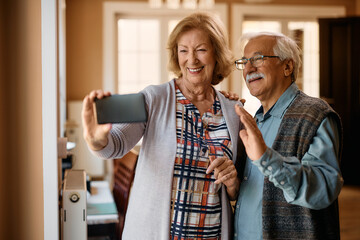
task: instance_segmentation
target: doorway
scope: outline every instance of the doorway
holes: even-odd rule
[[[341,167],[345,184],[352,185],[360,185],[360,180],[358,172],[360,165],[358,158],[358,153],[360,129],[359,121],[360,117],[360,63],[359,59],[360,53],[360,48],[358,43],[360,42],[360,17],[354,17],[350,18],[326,19],[319,19],[320,29],[320,96],[327,101],[341,117],[343,128],[343,147]]]

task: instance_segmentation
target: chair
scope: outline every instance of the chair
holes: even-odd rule
[[[123,158],[119,159],[113,159],[114,167],[114,179],[113,192],[114,198],[118,212],[119,222],[116,228],[117,239],[122,239],[122,233],[128,204],[128,200],[132,184],[134,177],[136,165],[138,154],[133,151],[128,152]]]

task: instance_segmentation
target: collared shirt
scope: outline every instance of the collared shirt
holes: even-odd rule
[[[219,99],[216,97],[213,106],[201,116],[197,108],[188,100],[184,96],[176,84],[176,88],[177,110],[176,114],[177,142],[177,154],[174,167],[174,176],[172,185],[171,206],[171,227],[170,231],[171,239],[178,240],[200,239],[217,240],[221,239],[221,203],[220,184],[215,184],[215,178],[213,172],[206,175],[206,171],[209,165],[209,156],[220,157],[225,156],[232,160],[232,144],[224,116],[221,107]]]
[[[339,153],[339,138],[338,127],[335,120],[331,117],[325,118],[321,124],[310,146],[308,151],[304,156],[301,162],[295,157],[283,157],[271,148],[278,131],[281,122],[284,115],[294,99],[298,90],[297,84],[293,83],[282,95],[270,110],[264,114],[261,106],[255,115],[257,125],[261,132],[265,142],[268,147],[266,151],[260,159],[253,161],[247,158],[244,174],[244,178],[241,183],[239,195],[236,205],[235,216],[235,235],[234,239],[249,239],[253,240],[262,239],[262,200],[264,176],[268,176],[275,186],[282,189],[287,202],[309,208],[316,209],[320,209],[326,207],[336,199],[341,188],[343,181],[341,177],[338,159]]]

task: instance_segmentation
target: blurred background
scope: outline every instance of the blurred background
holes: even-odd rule
[[[237,59],[242,57],[237,44],[242,33],[250,31],[270,31],[281,32],[295,39],[303,51],[302,59],[303,65],[296,84],[307,94],[325,99],[341,116],[344,129],[344,147],[342,165],[346,188],[340,202],[340,214],[349,214],[342,221],[342,232],[351,232],[349,237],[342,239],[360,239],[360,232],[351,229],[360,229],[360,209],[355,205],[349,210],[344,209],[348,202],[359,199],[360,179],[357,172],[360,164],[356,157],[360,131],[358,121],[360,117],[360,62],[358,58],[360,51],[360,0],[142,0],[2,0],[0,4],[0,189],[0,239],[59,239],[61,231],[60,200],[64,168],[84,169],[90,179],[107,181],[111,184],[113,180],[112,160],[100,161],[90,154],[83,140],[80,114],[82,100],[92,89],[102,89],[117,93],[134,93],[151,84],[158,84],[169,81],[173,77],[167,70],[166,40],[169,34],[178,21],[190,13],[198,10],[216,12],[228,29],[230,45]],[[235,71],[216,88],[237,93],[247,100],[245,108],[254,115],[260,103],[249,94],[239,71]],[[59,156],[58,138],[67,138],[73,145],[67,145],[66,157]]]

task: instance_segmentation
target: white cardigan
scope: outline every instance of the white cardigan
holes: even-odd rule
[[[168,240],[170,235],[170,209],[173,172],[176,154],[176,100],[174,79],[172,81],[156,86],[149,86],[142,91],[145,97],[148,113],[148,119],[146,123],[119,124],[114,124],[108,137],[109,141],[108,145],[104,149],[92,153],[104,159],[120,158],[130,151],[143,136],[143,139],[136,168],[136,171],[128,206],[123,234],[123,240],[141,240],[145,239]],[[221,108],[223,112],[230,135],[232,143],[233,161],[237,158],[238,137],[240,121],[234,110],[235,101],[229,100],[216,90],[216,92],[221,104]],[[221,190],[222,214],[222,239],[225,240],[232,238],[232,231],[233,227],[231,206],[224,186]]]

